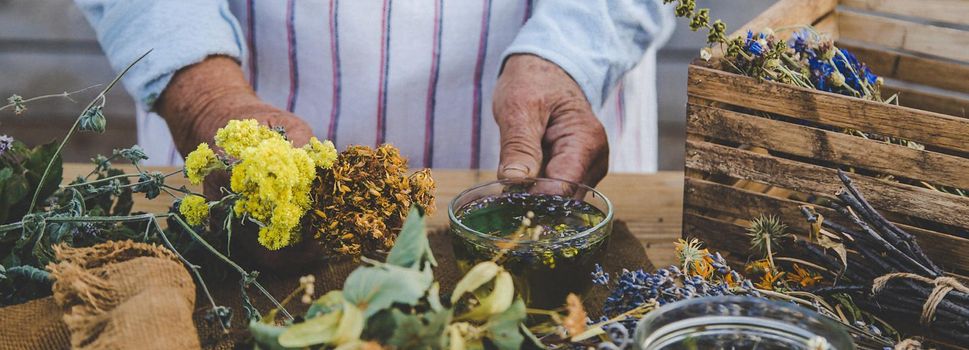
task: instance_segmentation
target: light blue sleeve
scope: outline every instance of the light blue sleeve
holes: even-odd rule
[[[556,64],[572,76],[582,89],[593,108],[598,110],[611,89],[627,71],[633,68],[640,60],[647,47],[660,31],[661,12],[659,7],[664,6],[660,0],[537,0],[532,16],[526,23],[513,42],[502,55],[502,60],[513,54],[525,53],[537,55]]]
[[[237,20],[232,16],[226,0],[74,0],[95,30],[98,39],[114,70],[119,71],[150,49],[154,50],[147,57],[131,69],[123,79],[124,86],[143,108],[149,111],[176,71],[183,67],[200,62],[210,55],[225,55],[238,59],[244,55],[245,47],[242,32]]]

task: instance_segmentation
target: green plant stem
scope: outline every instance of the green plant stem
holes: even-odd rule
[[[87,111],[95,105],[99,100],[103,100],[107,92],[136,64],[149,54],[153,50],[149,50],[132,62],[121,72],[93,99],[88,104],[77,118],[65,137],[60,144],[52,157],[40,179],[39,184],[33,195],[30,206],[28,208],[27,213],[33,212],[41,190],[43,188],[52,167],[58,156],[60,155],[63,148],[76,131],[81,119]]]
[[[199,271],[199,266],[195,265],[190,262],[176,250],[173,244],[168,239],[156,218],[152,217],[151,216],[149,228],[154,226],[159,234],[158,235],[162,240],[167,248],[173,252],[190,271],[194,274],[200,285],[213,310],[217,310],[218,306],[215,301],[203,280],[201,273]],[[223,322],[218,322],[224,333],[228,332]]]
[[[102,84],[96,84],[82,89],[70,92],[64,92],[56,94],[52,94],[37,96],[27,99],[21,101],[21,104],[25,104],[27,103],[45,99],[54,98],[65,98],[73,102],[75,101],[69,97],[72,95],[77,94],[96,87],[100,86]],[[16,103],[11,103],[0,107],[0,111],[16,106]]]
[[[61,186],[61,188],[71,188],[84,186],[88,185],[92,185],[97,183],[106,182],[117,179],[137,177],[141,174],[121,174],[92,181],[74,184],[67,185],[65,186]]]
[[[173,218],[181,225],[183,229],[190,233],[196,241],[202,245],[213,254],[226,263],[242,275],[244,279],[248,281],[270,300],[272,304],[282,312],[288,319],[292,320],[293,316],[260,284],[253,278],[251,274],[227,257],[219,252],[213,247],[197,233],[178,215],[169,214],[167,215]]]

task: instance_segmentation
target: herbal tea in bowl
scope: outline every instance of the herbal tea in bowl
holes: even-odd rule
[[[530,307],[554,308],[562,305],[570,292],[583,296],[591,286],[590,276],[596,264],[601,263],[606,253],[609,238],[612,230],[613,208],[609,200],[595,189],[580,184],[554,179],[509,179],[482,184],[462,192],[450,204],[448,209],[454,250],[459,268],[465,272],[481,261],[494,260],[512,274],[516,289]]]

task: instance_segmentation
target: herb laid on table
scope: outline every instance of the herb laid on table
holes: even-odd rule
[[[261,320],[250,323],[253,340],[260,348],[271,349],[318,347],[345,349],[376,349],[386,347],[405,349],[479,349],[483,348],[518,349],[529,345],[536,346],[534,338],[523,325],[526,315],[525,303],[516,296],[510,274],[492,261],[482,262],[470,270],[456,285],[450,297],[440,294],[439,286],[433,277],[433,269],[436,265],[424,227],[423,217],[413,208],[385,262],[363,258],[368,265],[356,269],[348,277],[342,290],[330,291],[314,301],[300,321],[285,321],[278,325],[272,311]],[[293,296],[306,291],[302,285]]]

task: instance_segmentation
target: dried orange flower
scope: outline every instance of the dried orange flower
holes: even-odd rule
[[[392,246],[411,206],[421,207],[427,216],[433,212],[435,182],[431,177],[429,168],[421,170],[407,176],[407,163],[396,148],[390,145],[383,145],[375,149],[365,146],[350,146],[339,155],[331,168],[319,171],[311,193],[314,208],[310,223],[316,238],[326,248],[339,254],[356,256],[365,251],[385,250]]]
[[[587,314],[578,296],[572,293],[569,293],[566,300],[566,307],[567,314],[561,324],[571,338],[585,332],[587,326],[586,322]]]
[[[822,280],[821,276],[810,271],[804,268],[797,264],[793,264],[794,273],[787,274],[786,279],[790,282],[798,284],[802,288],[808,287],[812,287]]]

